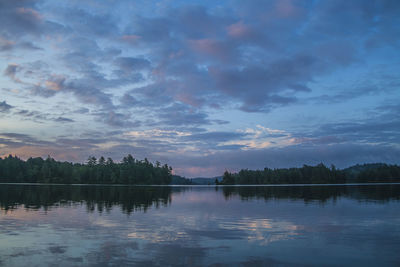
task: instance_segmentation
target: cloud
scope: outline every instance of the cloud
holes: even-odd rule
[[[14,133],[0,133],[1,143],[10,146],[20,147],[26,145],[32,145],[36,146],[47,145],[51,144],[51,142],[39,140],[26,134]]]
[[[115,36],[118,31],[117,22],[108,14],[109,12],[94,14],[83,9],[73,7],[75,8],[60,9],[56,9],[56,10],[70,28],[77,32],[81,35],[84,36],[109,37]]]
[[[211,124],[211,122],[208,118],[208,115],[202,112],[196,111],[195,109],[191,109],[185,105],[176,103],[172,105],[164,108],[159,109],[158,115],[162,124],[167,125],[172,125],[176,126],[185,125],[185,126],[192,125],[202,125]]]
[[[108,125],[120,127],[136,127],[140,126],[140,122],[138,121],[131,121],[129,115],[120,113],[117,113],[113,111],[110,111],[106,113],[102,113],[98,114],[99,118]]]
[[[9,110],[13,108],[14,107],[6,103],[6,101],[2,101],[4,102],[0,102],[0,113],[5,113],[11,111]]]
[[[40,33],[40,28],[43,23],[43,18],[41,14],[35,9],[35,5],[34,1],[2,1],[0,11],[0,23],[3,27],[4,31],[11,35],[20,35],[21,33],[28,34],[33,34],[35,35]]]
[[[296,98],[292,94],[298,92],[311,91],[307,86],[307,82],[312,81],[313,71],[317,65],[313,56],[303,55],[298,55],[289,59],[282,59],[273,63],[266,68],[263,66],[253,66],[241,69],[228,69],[224,70],[213,68],[209,71],[216,82],[218,90],[232,97],[242,101],[241,109],[245,111],[269,111],[271,107],[285,105],[296,102]]]
[[[69,122],[74,122],[74,120],[67,118],[63,117],[59,117],[53,120],[56,122],[62,122],[60,123]]]
[[[188,135],[183,137],[184,140],[193,141],[198,141],[210,143],[216,143],[229,141],[233,139],[235,140],[240,139],[246,135],[245,133],[231,132],[209,132],[205,133],[200,133]]]
[[[65,85],[66,77],[62,75],[56,75],[52,74],[41,83],[35,84],[31,86],[30,90],[33,95],[38,95],[44,97],[49,97],[53,96],[59,91],[66,89],[66,83]]]
[[[123,71],[128,72],[141,71],[139,70],[148,69],[150,66],[150,62],[147,60],[142,58],[124,57],[119,57],[115,59],[115,64],[120,67]]]
[[[117,157],[133,151],[149,158],[166,160],[183,173],[198,172],[218,174],[225,166],[262,167],[265,157],[277,157],[276,166],[288,159],[288,165],[298,163],[290,153],[310,163],[328,150],[332,159],[336,159],[335,146],[339,155],[346,147],[365,147],[371,151],[396,146],[399,142],[398,99],[398,49],[400,44],[399,15],[400,6],[398,1],[363,0],[311,1],[302,0],[230,1],[220,5],[213,2],[202,2],[195,5],[184,2],[173,5],[122,1],[115,2],[112,9],[105,3],[68,2],[61,6],[52,2],[22,0],[18,1],[0,1],[0,50],[4,65],[0,91],[7,101],[0,102],[0,111],[17,122],[37,124],[49,135],[47,144],[32,140],[7,137],[7,152],[17,149],[23,154],[34,153],[35,146],[41,154],[53,151],[62,158],[85,159],[88,152],[103,153]],[[57,144],[50,140],[63,139],[56,134],[54,125],[74,127],[76,132],[69,142]],[[98,128],[111,130],[114,134],[99,132]],[[353,159],[367,159],[353,152]],[[238,159],[249,156],[254,162]],[[210,165],[197,166],[196,160]],[[90,121],[83,128],[82,121]]]
[[[340,168],[347,167],[361,162],[365,163],[386,162],[394,164],[399,164],[396,160],[400,155],[400,149],[392,146],[359,145],[353,144],[341,144],[334,146],[319,144],[320,145],[302,146],[290,146],[283,148],[271,148],[255,150],[238,150],[234,153],[231,151],[222,151],[206,156],[194,156],[190,155],[182,156],[173,159],[170,164],[180,171],[181,174],[191,177],[198,176],[202,176],[211,177],[217,175],[222,175],[225,169],[232,171],[238,171],[243,168],[256,169],[262,169],[266,167],[273,168],[301,167],[303,164],[314,165],[322,162],[327,165],[333,164]],[[192,167],[194,171],[190,172]]]
[[[125,93],[120,99],[122,105],[124,105],[128,107],[131,107],[137,105],[144,105],[134,97],[128,93]]]
[[[16,110],[12,113],[15,115],[19,117],[23,120],[28,120],[33,122],[37,122],[42,124],[45,123],[52,121],[52,122],[61,123],[71,123],[76,121],[73,119],[57,115],[57,112],[44,112],[35,110],[19,109],[14,109]]]
[[[19,65],[14,63],[10,63],[4,71],[4,75],[8,76],[9,78],[18,83],[21,83],[21,80],[16,77],[17,72],[20,70],[20,66]]]
[[[58,91],[62,89],[64,87],[64,83],[66,79],[64,76],[52,75],[54,76],[50,77],[51,78],[45,81],[45,85],[48,90]]]
[[[11,50],[14,46],[15,44],[14,42],[1,37],[0,35],[0,52],[5,51]]]
[[[342,103],[346,101],[351,101],[358,98],[371,96],[376,98],[382,95],[391,94],[396,95],[396,91],[400,84],[400,79],[397,75],[386,74],[391,72],[390,71],[388,66],[381,66],[373,71],[369,72],[362,76],[358,76],[356,80],[348,83],[346,86],[340,83],[333,88],[329,88],[324,95],[308,98],[310,102],[321,104],[333,104]]]

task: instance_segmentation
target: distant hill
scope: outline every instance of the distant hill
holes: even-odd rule
[[[364,164],[362,165],[358,164],[344,169],[341,171],[345,174],[348,183],[355,182],[362,182],[366,181],[373,182],[387,181],[394,182],[398,182],[400,179],[400,166],[394,165],[390,165],[382,163],[372,163],[368,164]]]
[[[189,179],[191,180],[193,184],[200,185],[215,185],[215,180],[217,179],[219,182],[222,181],[222,176],[217,176],[219,177],[205,178],[201,177],[193,178]]]
[[[177,175],[174,175],[172,176],[171,185],[190,185],[192,184],[191,180]]]
[[[382,168],[388,165],[384,164],[385,163],[371,163],[369,164],[361,164],[363,165],[358,164],[344,169],[342,171],[346,173],[347,175],[356,177],[357,176],[361,173],[365,171],[367,171]]]
[[[209,178],[200,177],[192,178],[188,178],[182,177],[178,175],[173,175],[172,178],[171,185],[215,185],[215,181],[217,178],[220,183],[222,180],[222,176],[215,177]]]

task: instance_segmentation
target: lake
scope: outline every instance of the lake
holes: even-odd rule
[[[347,266],[400,266],[400,184],[380,185],[282,186],[235,186],[229,187],[169,186],[116,186],[54,185],[12,185],[1,184],[0,189],[0,266],[124,266],[128,265],[143,266]]]

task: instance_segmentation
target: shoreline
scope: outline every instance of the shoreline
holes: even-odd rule
[[[327,184],[246,184],[224,185],[165,185],[156,185],[158,184],[150,185],[146,185],[124,184],[71,184],[49,183],[0,183],[0,185],[32,185],[39,186],[43,185],[60,186],[109,186],[124,187],[128,186],[135,187],[296,187],[319,186],[357,186],[380,185],[400,185],[400,182],[378,182],[376,183],[349,183]]]

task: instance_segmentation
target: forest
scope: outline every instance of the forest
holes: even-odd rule
[[[274,169],[266,168],[263,170],[249,170],[247,169],[241,170],[237,173],[232,173],[225,171],[222,181],[218,182],[216,179],[216,183],[221,185],[248,184],[327,184],[350,183],[366,183],[389,182],[400,182],[400,166],[396,165],[389,165],[381,163],[358,165],[353,166],[342,170],[338,169],[333,165],[329,168],[321,163],[315,166],[302,165],[304,166],[300,168],[288,168]]]
[[[176,184],[185,185],[205,184],[193,179],[189,179],[176,175],[172,175],[172,168],[166,164],[162,165],[160,162],[152,163],[147,159],[139,160],[130,155],[124,156],[121,162],[115,162],[110,158],[105,159],[104,157],[96,158],[91,155],[84,164],[80,163],[63,162],[57,161],[49,156],[45,159],[38,157],[29,159],[25,161],[16,156],[10,155],[4,158],[0,158],[0,183],[44,183],[67,184],[121,184],[144,185],[163,185]],[[244,185],[257,184],[330,184],[353,183],[400,182],[400,166],[380,163],[357,165],[343,169],[337,169],[334,165],[328,167],[321,163],[315,166],[304,165],[299,168],[287,168],[255,170],[242,169],[237,173],[225,172],[222,178],[216,179],[212,184],[210,179],[203,178],[208,184],[227,185],[240,184]]]
[[[89,157],[85,164],[78,163],[62,162],[57,161],[49,156],[45,160],[40,157],[34,158],[30,158],[25,161],[15,156],[10,155],[4,158],[0,158],[0,183],[46,183],[69,184],[132,184],[147,185],[151,184],[166,185],[171,183],[172,175],[172,168],[166,164],[162,165],[157,161],[154,165],[146,159],[142,160],[138,160],[134,158],[130,154],[123,158],[121,162],[117,163],[110,158],[106,159],[102,156],[98,160],[93,156]]]

